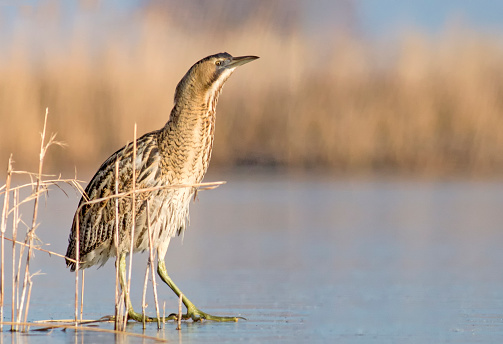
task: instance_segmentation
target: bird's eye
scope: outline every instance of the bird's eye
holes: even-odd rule
[[[222,65],[222,61],[220,60],[219,60],[215,62],[216,66],[221,66]]]

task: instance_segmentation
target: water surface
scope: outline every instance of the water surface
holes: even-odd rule
[[[191,210],[191,223],[184,237],[172,240],[166,259],[167,271],[187,296],[202,310],[219,315],[239,315],[249,319],[235,323],[184,323],[180,332],[171,321],[159,332],[154,324],[149,325],[144,334],[183,343],[287,342],[400,343],[494,343],[503,339],[503,275],[501,271],[503,234],[503,182],[454,180],[434,181],[407,179],[333,179],[320,176],[301,177],[278,175],[231,174],[210,176],[206,181],[223,179],[229,182],[215,190],[202,192]],[[35,277],[29,320],[72,318],[74,303],[74,275],[67,270],[62,259],[37,252],[32,270],[45,273]],[[69,228],[78,197],[71,193],[69,198],[54,190],[41,210],[41,225],[37,235],[55,251],[65,253]],[[114,313],[114,263],[110,260],[102,269],[87,269],[84,318],[91,319]],[[55,343],[114,341],[113,335],[55,330],[49,333],[3,334],[2,342],[41,343],[50,340]],[[139,311],[146,255],[135,255],[133,291],[133,303]],[[158,292],[168,314],[177,309],[177,300],[169,288],[159,281]],[[141,324],[130,324],[128,331],[142,333]],[[148,314],[155,314],[150,288]],[[145,342],[140,339],[128,338],[128,343]],[[10,304],[6,315],[10,318]],[[104,323],[103,328],[113,327]]]

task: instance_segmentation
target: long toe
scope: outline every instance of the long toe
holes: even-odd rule
[[[134,311],[135,310],[131,309],[128,312],[128,318],[135,321],[139,322],[143,322],[143,315]],[[162,318],[160,319],[161,323],[164,319],[164,321],[174,320],[176,319],[176,315],[172,314],[171,313],[168,317]],[[156,322],[159,320],[158,319],[154,317],[150,317],[146,316],[145,319],[146,322]]]
[[[246,320],[245,318],[241,317],[218,316],[215,316],[204,312],[199,310],[200,309],[195,309],[191,310],[188,310],[186,314],[181,317],[184,319],[191,319],[196,322],[196,321],[207,320],[221,322],[236,322],[240,319]]]

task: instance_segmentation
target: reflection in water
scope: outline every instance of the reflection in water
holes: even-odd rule
[[[148,326],[145,334],[167,339],[171,342],[325,342],[329,340],[348,342],[441,342],[464,341],[494,342],[503,335],[503,277],[499,268],[502,260],[503,182],[385,180],[333,180],[312,178],[265,176],[248,179],[240,175],[229,175],[227,184],[215,190],[201,193],[191,210],[191,224],[184,239],[173,239],[165,261],[170,275],[185,293],[204,310],[213,314],[240,315],[249,320],[236,323],[183,323],[181,331],[175,331],[176,324],[170,322],[158,333],[155,324]],[[45,275],[35,276],[30,319],[71,318],[73,314],[73,275],[66,269],[63,260],[37,253],[33,271],[41,270]],[[74,194],[70,199],[54,191],[43,209],[39,237],[55,251],[64,252],[72,215],[79,198]],[[113,313],[114,287],[114,267],[111,261],[102,269],[89,269],[86,274],[85,318],[96,318]],[[30,336],[3,334],[3,341],[35,343],[48,341],[71,343],[109,341],[111,335],[54,330],[49,334]],[[136,255],[133,285],[133,304],[140,305],[146,255]],[[162,282],[158,287],[161,305],[165,300],[167,315],[177,309],[177,298]],[[141,325],[131,323],[127,331],[142,333]],[[135,342],[139,339],[117,337],[116,342]],[[149,298],[147,312],[154,313],[153,298]]]

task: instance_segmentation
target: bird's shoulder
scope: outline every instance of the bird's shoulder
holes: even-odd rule
[[[86,189],[86,193],[89,199],[93,199],[106,196],[114,192],[116,175],[119,177],[119,188],[123,189],[131,183],[133,166],[133,158],[136,154],[135,161],[136,183],[138,188],[151,187],[156,185],[155,180],[160,176],[160,157],[158,143],[158,131],[153,131],[142,136],[136,140],[136,153],[134,153],[134,147],[133,143],[129,143],[118,150],[103,162],[89,183]],[[118,171],[116,171],[116,165],[118,161]]]

